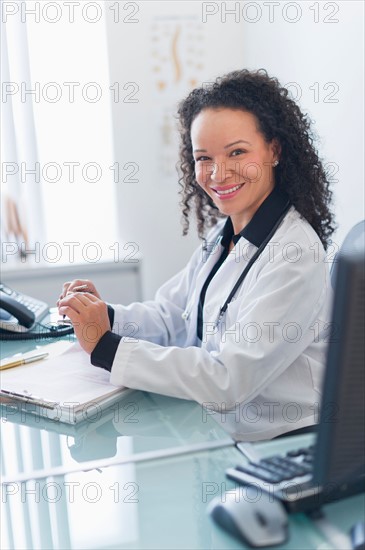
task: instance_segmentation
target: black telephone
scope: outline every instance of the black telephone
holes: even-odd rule
[[[48,314],[49,310],[48,304],[42,301],[17,292],[4,284],[0,283],[0,339],[6,340],[11,339],[33,339],[45,337],[57,337],[72,333],[73,329],[69,326],[51,324],[45,325],[41,324],[42,319]]]

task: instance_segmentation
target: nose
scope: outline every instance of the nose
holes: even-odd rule
[[[218,183],[224,182],[227,176],[226,175],[226,166],[224,162],[222,161],[217,161],[211,164],[210,179],[215,182]]]

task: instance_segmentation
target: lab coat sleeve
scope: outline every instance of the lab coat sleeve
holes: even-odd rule
[[[216,346],[212,351],[198,347],[163,346],[140,340],[122,339],[117,351],[111,373],[111,383],[191,400],[204,404],[213,402],[228,409],[234,408],[237,403],[249,402],[286,370],[314,339],[314,332],[311,328],[328,296],[328,271],[323,256],[314,262],[313,250],[302,248],[301,260],[293,263],[279,253],[273,264],[266,263],[258,274],[256,282],[249,291],[241,294],[228,306],[237,310],[236,321],[227,327],[221,326],[222,330],[218,337]],[[250,327],[254,330],[250,337]]]
[[[160,287],[156,294],[155,299],[142,302],[135,302],[127,306],[117,305],[112,305],[115,313],[112,331],[128,339],[135,338],[139,340],[146,340],[162,346],[167,346],[171,345],[184,346],[186,339],[186,324],[182,317],[187,303],[189,292],[194,286],[195,271],[201,256],[201,248],[198,248],[185,268]]]

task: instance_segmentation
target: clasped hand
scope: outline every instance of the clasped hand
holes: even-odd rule
[[[88,280],[73,280],[75,281],[65,283],[61,294],[57,303],[60,315],[66,315],[72,322],[75,334],[80,344],[85,351],[90,354],[104,334],[111,329],[108,314],[107,305],[102,300],[93,283]]]

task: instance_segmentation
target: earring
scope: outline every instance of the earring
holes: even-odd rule
[[[275,160],[273,164],[273,168],[274,167],[278,166],[279,162],[278,160]]]

